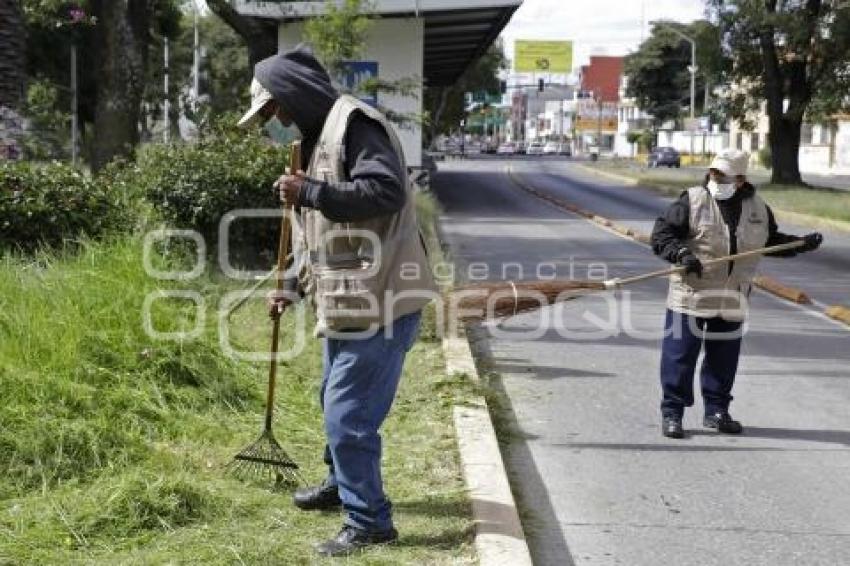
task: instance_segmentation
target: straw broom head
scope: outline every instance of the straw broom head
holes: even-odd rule
[[[605,282],[597,281],[567,280],[552,280],[550,281],[532,281],[518,282],[506,281],[463,286],[453,291],[450,305],[455,307],[459,319],[468,322],[502,318],[536,310],[549,305],[570,300],[593,292],[606,290]]]

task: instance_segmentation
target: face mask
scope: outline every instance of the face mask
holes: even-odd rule
[[[716,200],[725,200],[733,196],[736,190],[736,187],[734,183],[730,183],[718,184],[715,180],[711,179],[708,184],[707,187],[709,191]]]
[[[296,140],[302,139],[302,134],[297,126],[293,123],[288,127],[283,125],[277,116],[274,116],[265,123],[264,128],[266,132],[275,143],[283,145],[287,145]]]

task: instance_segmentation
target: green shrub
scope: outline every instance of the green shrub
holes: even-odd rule
[[[761,166],[767,169],[772,169],[772,155],[771,150],[769,145],[759,150],[758,155],[759,162]]]
[[[128,174],[133,176],[141,191],[170,227],[196,230],[203,236],[210,250],[217,248],[219,224],[225,214],[236,209],[279,208],[280,204],[272,185],[283,172],[287,164],[287,148],[272,145],[254,132],[238,129],[228,125],[218,125],[195,144],[177,145],[151,145],[140,151],[137,163]],[[275,250],[279,221],[271,218],[237,220],[231,225],[229,243],[236,248],[243,246],[255,250]]]
[[[0,249],[16,249],[29,252],[43,246],[58,247],[82,237],[96,238],[132,224],[133,213],[125,195],[119,191],[115,191],[109,183],[96,181],[70,166],[59,163],[39,164],[24,162],[7,162],[0,164]]]

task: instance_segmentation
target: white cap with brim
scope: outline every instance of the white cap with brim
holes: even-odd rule
[[[725,149],[718,153],[708,168],[717,170],[729,177],[742,176],[746,176],[749,162],[749,154],[739,150]]]
[[[251,107],[238,122],[238,126],[245,127],[254,124],[257,120],[259,111],[270,101],[274,99],[273,95],[255,78],[252,81],[250,90],[251,98]]]

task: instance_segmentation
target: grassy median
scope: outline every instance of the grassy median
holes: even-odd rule
[[[310,543],[334,535],[342,523],[339,513],[302,513],[291,507],[289,493],[270,490],[268,482],[243,483],[223,473],[231,456],[260,433],[267,367],[263,364],[230,360],[219,345],[217,310],[224,293],[240,286],[209,275],[187,282],[168,283],[152,280],[143,270],[141,241],[129,237],[103,244],[85,244],[73,257],[0,258],[0,454],[0,564],[317,564]],[[463,401],[469,386],[448,378],[431,316],[425,316],[426,327],[409,357],[398,398],[384,429],[385,481],[401,536],[399,543],[348,559],[345,564],[474,564],[471,511],[461,474],[452,423],[452,405]],[[310,481],[322,479],[322,422],[317,397],[321,368],[319,343],[307,333],[304,352],[280,368],[275,434]],[[230,328],[231,341],[239,350],[266,351],[270,324],[260,300],[235,315]],[[207,315],[199,337],[180,341],[154,340],[144,331],[142,313],[146,295],[161,288],[192,291],[204,301],[200,311],[187,299],[160,299],[151,304],[151,322],[158,331],[192,330],[201,310]],[[284,317],[282,350],[294,341],[295,312]]]
[[[812,216],[823,219],[841,222],[850,222],[850,192],[824,187],[804,187],[756,183],[759,193],[771,207],[777,210]],[[689,171],[658,169],[637,168],[629,162],[611,162],[603,161],[587,165],[597,169],[636,179],[641,186],[653,188],[668,196],[678,196],[685,188],[702,183],[702,177]]]

